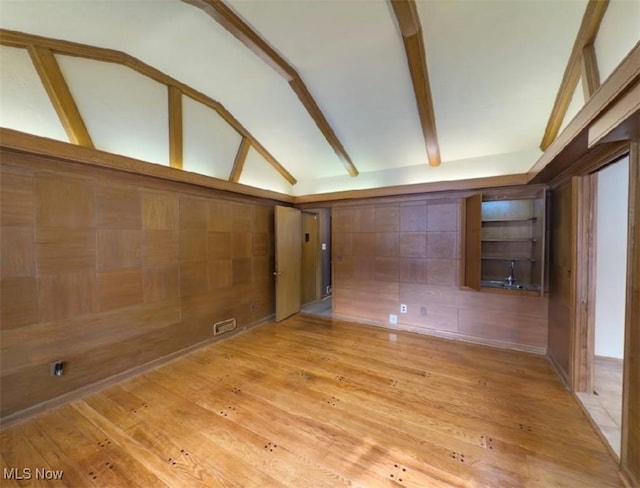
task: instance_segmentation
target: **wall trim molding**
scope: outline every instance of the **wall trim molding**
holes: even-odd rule
[[[615,452],[604,435],[586,407],[582,402],[578,396],[575,391],[571,391],[571,395],[578,405],[589,422],[594,431],[601,440],[614,461],[618,464],[620,460],[619,456]]]
[[[129,369],[87,385],[6,416],[0,419],[0,432],[8,428],[28,420],[37,415],[53,410],[77,400],[80,400],[90,395],[151,370],[158,368],[205,347],[213,344],[231,339],[252,329],[272,323],[275,318],[275,314],[271,314],[264,318],[239,328],[229,334],[222,336],[215,336],[182,349],[173,352],[138,366]]]
[[[40,156],[77,164],[117,170],[128,173],[158,178],[163,180],[186,183],[210,189],[226,191],[248,196],[268,199],[291,204],[294,202],[294,197],[289,195],[269,190],[265,190],[238,183],[230,182],[226,180],[185,171],[179,169],[143,161],[136,159],[95,149],[79,146],[69,143],[22,132],[11,129],[0,127],[0,150]]]
[[[496,340],[480,338],[458,333],[428,329],[399,324],[395,325],[360,317],[336,313],[334,312],[333,317],[340,320],[373,326],[387,330],[391,332],[396,331],[410,332],[422,335],[435,337],[447,340],[451,340],[469,343],[484,346],[510,350],[542,356],[546,356],[547,352],[546,347],[539,347],[522,345]]]

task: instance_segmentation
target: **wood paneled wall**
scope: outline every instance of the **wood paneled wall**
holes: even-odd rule
[[[360,205],[333,207],[334,312],[339,315],[359,318],[390,327],[389,314],[398,315],[398,328],[447,336],[504,346],[544,352],[547,344],[547,300],[541,297],[489,290],[475,291],[461,288],[461,221],[462,201],[460,195],[448,198],[419,200],[414,197],[401,198],[391,203],[380,201],[365,202]],[[401,303],[409,306],[406,314],[399,313]]]
[[[573,179],[553,190],[551,194],[551,229],[549,243],[549,317],[548,353],[566,384],[569,384],[572,340],[572,323],[573,319],[572,290],[573,282],[572,271],[574,259],[574,228],[576,224],[574,220],[574,198]]]
[[[235,317],[240,328],[274,313],[273,259],[273,203],[223,194],[184,184],[156,180],[152,178],[3,152],[1,168],[2,225],[1,312],[1,372],[2,392],[0,416],[6,416],[211,338],[213,322]],[[65,361],[65,374],[59,378],[50,376],[49,364],[57,359]]]

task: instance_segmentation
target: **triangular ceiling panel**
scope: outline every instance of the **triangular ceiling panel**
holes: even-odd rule
[[[242,136],[237,132],[216,112],[210,108],[184,95],[182,99],[183,106],[184,148],[183,169],[189,171],[228,180]]]
[[[610,0],[606,13],[603,19],[594,45],[596,52],[600,77],[602,83],[613,71],[640,39],[640,0]]]
[[[57,55],[56,58],[96,148],[158,164],[169,165],[168,133],[168,102],[167,87],[121,65],[68,56]]]
[[[59,140],[69,142],[68,137],[35,69],[26,49],[0,46],[0,57],[2,64],[0,71],[0,126]]]
[[[243,170],[241,174],[239,182],[243,184],[259,188],[276,191],[287,194],[291,194],[292,187],[254,148],[250,148],[246,157]]]
[[[422,22],[441,153],[443,162],[456,161],[533,149],[538,147],[584,12],[586,0],[578,0],[569,2],[511,1],[418,2],[417,6]],[[535,160],[522,160],[519,172],[527,171]]]

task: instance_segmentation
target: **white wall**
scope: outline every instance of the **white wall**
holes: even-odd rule
[[[598,172],[597,220],[596,305],[595,338],[595,355],[622,358],[624,349],[624,333],[627,257],[628,181],[629,157],[624,159]]]
[[[605,81],[624,58],[640,39],[640,3],[636,0],[611,0],[603,18],[595,42],[595,48],[601,82]]]

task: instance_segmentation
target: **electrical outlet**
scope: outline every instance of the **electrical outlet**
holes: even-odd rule
[[[52,376],[62,376],[64,372],[64,362],[60,360],[59,360],[50,364],[50,372]]]
[[[400,307],[400,312],[404,314],[408,313],[407,312],[407,305],[405,304],[401,304]]]
[[[427,308],[424,306],[422,306],[421,309],[421,314],[422,316],[426,316],[427,314]]]
[[[398,322],[398,316],[395,314],[390,314],[389,317],[389,322],[392,324],[397,324]]]

